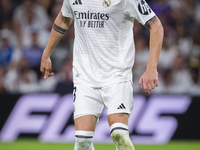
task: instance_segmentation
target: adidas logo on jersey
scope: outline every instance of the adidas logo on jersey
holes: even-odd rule
[[[74,0],[76,1],[72,4],[75,5],[82,5],[82,4],[81,0]]]
[[[126,109],[126,108],[122,102],[121,105],[116,109]]]

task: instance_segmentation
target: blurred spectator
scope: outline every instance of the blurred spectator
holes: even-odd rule
[[[183,55],[179,54],[179,56],[178,54],[174,60],[173,69],[173,74],[174,82],[176,86],[175,93],[179,93],[177,94],[184,93],[189,93],[189,89],[191,88],[191,82],[190,73],[188,67],[186,65],[186,61]]]
[[[140,76],[145,72],[147,62],[148,62],[149,51],[147,45],[148,47],[147,40],[142,37],[137,37],[135,40],[135,48],[136,50],[135,55],[138,57],[135,57],[135,62],[133,70],[133,79],[135,84],[134,85],[134,92],[140,92],[141,90],[141,89],[138,83],[139,81]]]
[[[22,54],[21,50],[17,47],[17,42],[15,34],[11,31],[7,29],[4,29],[0,30],[0,47],[2,47],[3,45],[7,45],[7,47],[8,50],[9,48],[13,50],[12,51],[9,63],[12,62],[10,61],[16,62],[21,58]],[[4,67],[8,67],[6,66],[8,65],[4,66]],[[5,48],[6,46],[4,46]]]
[[[190,89],[190,93],[193,95],[200,95],[200,88],[199,84],[200,86],[199,74],[199,70],[197,69],[191,69],[190,74],[191,74],[192,84],[191,88]]]
[[[4,79],[5,75],[5,71],[3,67],[0,66],[0,93],[4,92],[8,92],[7,91],[5,87]]]
[[[17,64],[15,63],[11,63],[9,67],[9,69],[5,77],[5,82],[6,88],[9,92],[13,93],[17,93],[17,92],[21,93],[34,92],[38,92],[39,90],[39,86],[36,73],[32,70],[29,68],[27,60],[24,58],[22,58]]]
[[[12,2],[10,1],[12,0],[0,0],[0,17],[1,15],[0,20],[0,28],[1,28],[4,22],[12,22],[12,19],[14,7]]]
[[[139,72],[139,74],[140,74],[145,71],[147,62],[148,62],[149,50],[147,46],[148,45],[146,40],[144,38],[140,37],[139,36],[136,40],[135,38],[135,42],[136,44],[135,45],[137,58],[136,56],[135,61],[135,70],[133,70]]]
[[[12,33],[8,30],[1,30],[0,33],[0,65],[5,66],[5,67],[8,66],[12,58],[14,51],[14,47],[11,43],[10,38],[12,35]]]
[[[18,91],[18,82],[17,84],[18,76],[18,71],[17,64],[13,63],[12,62],[9,66],[8,70],[5,76],[4,80],[6,88],[6,90],[10,93],[17,93]]]
[[[166,70],[166,69],[170,69],[173,64],[173,60],[174,60],[178,53],[178,51],[177,47],[174,42],[174,40],[173,42],[169,36],[165,36],[163,41],[163,45],[160,55],[159,62],[158,64],[159,68]]]
[[[20,70],[22,70],[24,68],[28,68],[28,63],[26,59],[25,58],[21,58],[18,63],[16,63],[12,62],[9,66],[8,70],[5,76],[5,83],[7,91],[9,91],[11,93],[15,93],[19,92],[19,82]]]
[[[40,71],[40,65],[41,59],[43,52],[44,48],[40,47],[38,44],[38,35],[37,31],[33,32],[32,31],[31,38],[32,42],[31,46],[23,50],[23,57],[27,59],[28,63],[28,65],[29,65],[31,69],[35,70],[37,73],[37,74],[41,74]]]
[[[168,93],[175,94],[176,92],[176,87],[177,89],[173,75],[173,73],[171,69],[166,69],[168,70],[165,70],[163,74],[163,78],[160,80],[159,81],[159,87],[155,89],[156,90],[152,92],[154,93],[165,94],[170,94]]]
[[[185,8],[188,8],[184,11],[187,13],[188,19],[189,21],[193,21],[191,22],[189,23],[193,26],[195,25],[194,23],[196,20],[199,24],[200,22],[200,5],[199,0],[187,0],[187,7]]]
[[[8,66],[6,65],[8,65],[10,61],[14,50],[13,47],[10,46],[9,41],[7,38],[2,38],[2,46],[0,48],[0,65]]]
[[[14,14],[15,28],[19,42],[20,47],[29,47],[31,44],[31,31],[37,29],[39,34],[39,45],[44,47],[46,45],[48,38],[49,33],[47,33],[48,17],[48,16],[43,7],[36,4],[35,4],[34,0],[24,0],[22,5],[19,6],[15,9]]]
[[[39,92],[39,88],[38,88],[39,86],[37,81],[37,77],[35,72],[34,71],[29,69],[30,68],[22,68],[19,73],[19,92],[22,93],[26,93]]]
[[[189,55],[190,48],[192,45],[192,40],[188,33],[188,31],[184,23],[185,22],[177,22],[176,26],[177,40],[178,47],[180,51],[180,53],[186,57],[190,56]]]
[[[59,76],[60,75],[54,74],[54,75],[48,78],[48,80],[43,78],[42,76],[39,82],[39,90],[37,91],[42,92],[51,92],[55,91],[56,85],[58,84]]]
[[[53,0],[36,0],[36,3],[44,8],[47,13],[50,8],[52,1]]]
[[[190,51],[190,66],[193,68],[199,68],[200,66],[200,24],[199,27],[195,31],[193,35],[193,41]]]
[[[72,71],[72,57],[70,57],[70,59],[64,63],[63,67],[62,68],[60,76],[60,80],[57,85],[55,91],[57,93],[72,93],[73,89]]]

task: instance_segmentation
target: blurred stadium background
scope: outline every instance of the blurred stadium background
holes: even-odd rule
[[[72,80],[72,58],[74,34],[74,28],[72,24],[67,33],[57,46],[52,55],[53,71],[56,74],[47,80],[44,80],[39,70],[41,57],[45,46],[48,40],[52,25],[62,5],[63,0],[0,0],[0,150],[22,150],[26,149],[35,150],[73,149],[73,145],[68,143],[73,143],[74,139],[73,113],[72,98],[73,85]],[[136,144],[136,149],[151,150],[163,149],[164,150],[189,150],[200,150],[200,73],[200,0],[146,0],[160,19],[164,27],[165,33],[163,46],[158,66],[159,76],[159,87],[154,90],[149,97],[145,96],[138,83],[140,75],[142,75],[145,70],[148,58],[148,50],[149,31],[135,21],[134,32],[136,47],[136,61],[133,69],[134,93],[135,104],[133,112],[130,118],[130,132],[132,141]],[[94,140],[96,144],[96,149],[115,149],[113,145],[105,144],[112,142],[109,136],[109,130],[105,110],[96,129]]]

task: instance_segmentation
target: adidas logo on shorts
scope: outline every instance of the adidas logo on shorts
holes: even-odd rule
[[[74,0],[76,1],[72,4],[75,5],[82,5],[82,4],[81,0]]]
[[[126,109],[126,108],[122,102],[121,105],[116,109]]]

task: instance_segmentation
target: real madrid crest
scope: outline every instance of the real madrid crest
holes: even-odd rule
[[[111,1],[109,0],[104,0],[103,2],[103,6],[107,8],[108,7],[111,5]]]

